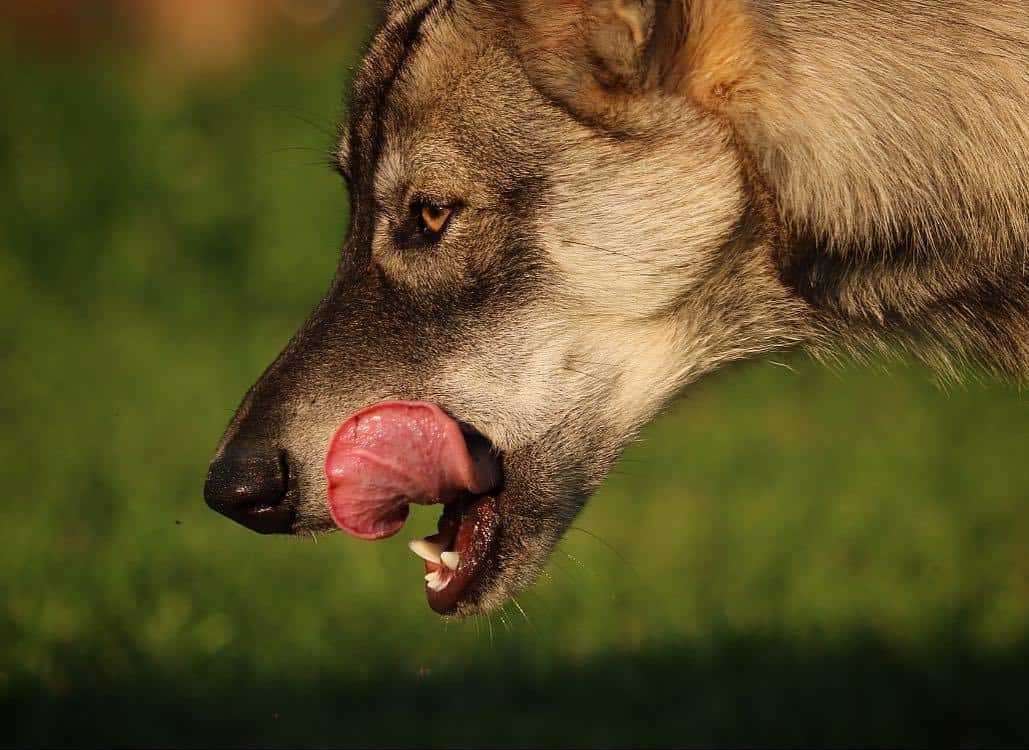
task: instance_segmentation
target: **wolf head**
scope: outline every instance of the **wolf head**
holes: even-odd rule
[[[437,406],[471,440],[487,443],[501,473],[489,493],[489,514],[470,511],[481,498],[464,497],[447,539],[478,556],[474,571],[446,601],[429,599],[443,613],[465,614],[494,606],[536,578],[554,545],[630,440],[685,384],[727,362],[793,344],[809,335],[803,304],[781,284],[774,262],[775,239],[764,218],[767,208],[723,119],[672,89],[687,50],[681,23],[666,23],[680,3],[592,1],[490,3],[470,0],[394,2],[356,77],[337,162],[349,186],[352,223],[331,288],[288,346],[248,393],[219,446],[205,492],[211,505],[261,532],[308,533],[336,528],[327,500],[326,453],[341,423],[367,407],[386,402],[419,402]],[[713,97],[736,80],[735,62],[726,59],[708,86]],[[441,546],[425,555],[437,571]]]

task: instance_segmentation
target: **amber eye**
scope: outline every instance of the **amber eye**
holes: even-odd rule
[[[419,216],[422,230],[424,234],[431,238],[438,239],[445,229],[453,213],[453,208],[426,203],[419,206]]]
[[[447,205],[427,200],[415,200],[409,205],[409,217],[396,228],[396,240],[399,246],[413,250],[432,246],[441,241],[448,226],[460,209],[457,205]]]

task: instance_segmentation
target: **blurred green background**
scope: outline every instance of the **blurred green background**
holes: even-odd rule
[[[243,41],[214,36],[198,45],[187,31],[212,28],[203,15],[176,36],[128,17],[116,2],[63,25],[25,13],[8,15],[0,40],[2,126],[0,130],[0,454],[6,488],[0,549],[0,742],[5,745],[486,745],[927,744],[975,746],[1029,744],[1029,402],[1015,387],[976,383],[943,389],[914,364],[826,369],[800,355],[736,368],[696,386],[636,443],[561,545],[544,580],[503,612],[466,622],[444,624],[426,608],[417,563],[399,538],[373,545],[335,535],[318,541],[260,538],[205,509],[200,492],[211,451],[244,391],[285,343],[328,284],[347,219],[344,189],[325,164],[344,84],[372,20],[367,8],[329,1],[325,17],[281,20],[282,3],[255,16]],[[429,532],[436,514],[426,509],[412,517],[411,535]]]

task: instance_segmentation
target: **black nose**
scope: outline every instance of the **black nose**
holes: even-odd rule
[[[296,516],[295,509],[287,501],[289,466],[285,455],[281,452],[262,450],[255,447],[230,444],[211,464],[204,489],[205,500],[212,509],[261,534],[290,533]]]

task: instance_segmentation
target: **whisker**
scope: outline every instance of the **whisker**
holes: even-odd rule
[[[517,598],[512,595],[511,600],[520,613],[527,624],[533,631],[537,631],[534,625],[519,602]]]
[[[618,375],[603,376],[576,369],[564,364],[563,369],[587,379],[601,386],[610,386],[616,379]]]
[[[562,553],[570,560],[580,567],[584,572],[590,572],[584,564],[584,563],[574,556],[569,553],[565,550],[559,548]]]
[[[566,578],[568,580],[575,584],[579,583],[580,579],[567,568],[556,558],[552,558],[551,561]],[[551,581],[555,581],[552,577]]]
[[[645,478],[643,474],[636,473],[622,469],[614,469],[609,472],[611,476],[627,478],[633,480],[641,480]]]
[[[639,258],[613,249],[573,240],[565,239],[564,242],[575,245],[592,249],[638,263],[651,265],[655,265],[656,261],[652,259]],[[664,277],[668,274],[661,272],[644,272],[643,276],[649,276],[655,278]]]
[[[770,364],[787,370],[794,374],[797,374],[797,369],[790,364],[773,360],[768,360]]]
[[[506,610],[506,603],[498,611],[498,615],[507,632],[511,634],[512,630],[505,616]]]
[[[273,108],[313,128],[319,132],[333,139],[337,137],[336,133],[328,129],[323,125],[310,118],[295,111],[286,106],[275,106]]]
[[[569,527],[569,530],[573,530],[589,536],[605,547],[619,559],[633,574],[638,579],[643,579],[639,572],[631,562],[616,548],[606,540],[594,533],[584,528],[574,525]]]
[[[298,152],[317,153],[320,155],[331,159],[331,155],[327,153],[325,149],[306,146],[283,146],[271,149],[267,152],[272,154],[288,152]]]

